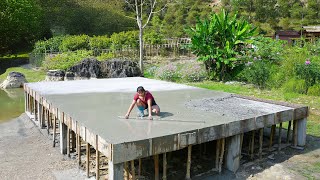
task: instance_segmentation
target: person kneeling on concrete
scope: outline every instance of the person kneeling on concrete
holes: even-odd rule
[[[144,117],[144,110],[147,109],[148,109],[148,117],[151,121],[153,119],[152,116],[152,112],[156,114],[157,116],[160,112],[160,108],[156,103],[154,98],[150,92],[145,90],[142,86],[139,86],[137,89],[137,93],[136,93],[130,106],[125,117],[127,120],[134,106],[136,105],[138,109],[138,116],[143,117]]]

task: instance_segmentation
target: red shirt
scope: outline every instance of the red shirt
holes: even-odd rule
[[[145,104],[147,105],[147,101],[150,99],[153,103],[154,100],[154,97],[152,95],[149,91],[145,91],[145,95],[144,99],[140,98],[138,93],[135,94],[134,99],[136,101],[139,99]]]

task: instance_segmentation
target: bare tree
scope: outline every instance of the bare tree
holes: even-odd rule
[[[125,1],[131,9],[135,12],[136,16],[135,18],[137,22],[137,24],[139,28],[139,64],[141,72],[142,74],[143,72],[143,60],[144,56],[143,43],[143,35],[144,29],[147,25],[152,17],[152,15],[161,11],[167,6],[168,2],[166,1],[163,6],[159,10],[155,11],[157,3],[157,0],[125,0]]]

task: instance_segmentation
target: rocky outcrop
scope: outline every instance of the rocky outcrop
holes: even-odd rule
[[[105,61],[99,61],[94,58],[87,58],[82,61],[78,64],[68,69],[66,73],[60,70],[50,70],[47,74],[46,81],[62,81],[83,79],[100,78],[115,78],[132,77],[141,76],[140,70],[136,62],[125,60],[114,59]]]
[[[0,85],[0,88],[7,89],[14,88],[18,88],[23,87],[23,84],[27,82],[26,78],[25,77],[22,73],[18,72],[10,72],[7,77],[5,81]]]
[[[65,72],[61,70],[49,70],[47,73],[45,80],[46,81],[64,81]]]
[[[99,75],[103,78],[115,78],[132,77],[141,76],[141,73],[137,63],[130,61],[125,60],[121,60],[113,59],[115,60],[110,60],[101,62],[101,75]]]

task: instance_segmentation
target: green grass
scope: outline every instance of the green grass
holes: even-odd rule
[[[265,99],[280,101],[309,106],[310,110],[310,114],[308,118],[307,129],[307,134],[315,136],[320,137],[320,96],[311,96],[295,93],[288,93],[278,89],[268,90],[263,90],[255,88],[251,86],[241,85],[227,85],[221,82],[205,81],[206,82],[194,83],[188,83],[188,85],[204,88],[212,90],[221,91],[231,93],[254,97]],[[288,127],[285,123],[282,127]]]
[[[36,82],[44,80],[46,75],[46,72],[42,71],[37,71],[29,69],[26,69],[22,67],[11,67],[13,68],[8,68],[5,73],[1,74],[0,77],[0,82],[4,81],[9,73],[13,71],[22,73],[23,74],[24,74],[28,82]]]
[[[0,62],[3,58],[3,60],[8,59],[14,59],[18,58],[16,59],[23,58],[29,58],[29,54],[27,53],[19,53],[21,54],[14,55],[4,56],[0,57]]]

